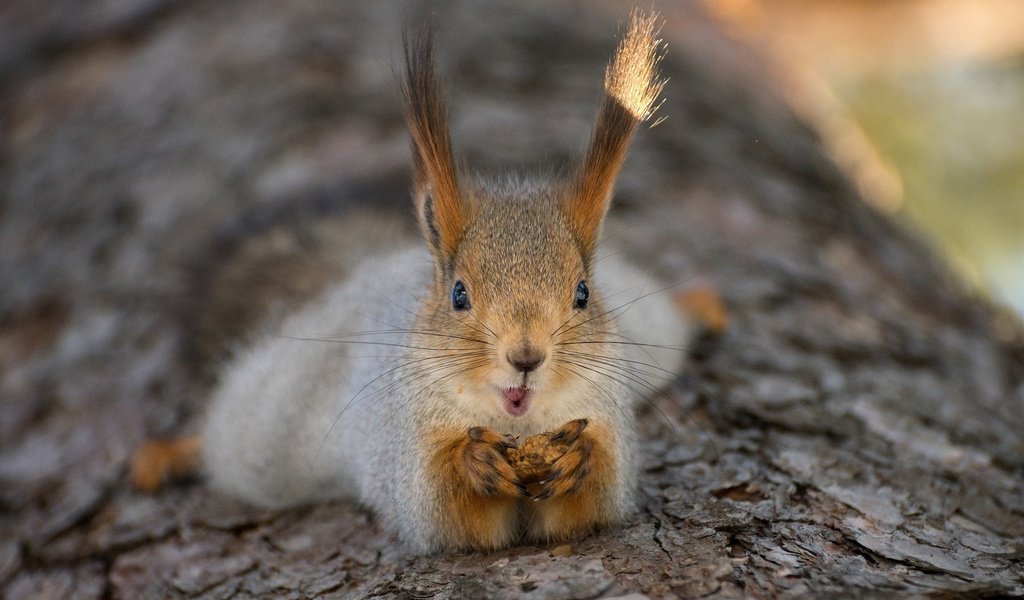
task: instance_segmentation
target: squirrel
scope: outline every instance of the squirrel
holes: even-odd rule
[[[683,366],[679,346],[692,330],[690,318],[663,294],[644,294],[656,287],[648,274],[613,251],[598,257],[599,237],[618,174],[638,125],[650,117],[664,84],[658,72],[657,16],[635,13],[606,71],[603,97],[585,157],[576,169],[552,181],[513,176],[492,180],[469,177],[456,161],[429,29],[405,39],[404,108],[412,143],[414,207],[424,244],[393,248],[386,256],[365,257],[351,273],[283,322],[279,334],[267,334],[244,349],[224,368],[199,437],[145,444],[135,455],[131,475],[136,487],[153,491],[168,477],[201,470],[214,488],[256,505],[278,507],[348,497],[373,509],[384,524],[416,551],[501,548],[521,540],[542,542],[569,539],[624,520],[637,504],[638,446],[634,410],[638,395],[659,385],[654,372],[635,365]],[[557,449],[531,480],[515,467],[510,456],[521,439],[540,436],[538,444]],[[642,295],[645,307],[631,306]]]

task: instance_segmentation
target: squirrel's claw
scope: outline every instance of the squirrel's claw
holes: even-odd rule
[[[558,429],[550,439],[551,442],[561,441],[566,444],[570,444],[576,441],[588,424],[588,419],[577,419],[566,423]]]
[[[587,423],[585,419],[568,422],[555,436],[564,435],[572,440],[564,454],[554,461],[551,465],[551,469],[547,476],[537,484],[538,490],[531,497],[536,501],[574,494],[581,488],[586,481],[591,470],[591,456],[593,449],[593,442],[587,437],[581,435]]]
[[[468,430],[468,439],[463,456],[464,471],[472,487],[480,494],[491,496],[500,495],[518,497],[529,496],[525,486],[505,457],[505,450],[516,445],[513,436],[503,435],[484,427],[473,427]]]

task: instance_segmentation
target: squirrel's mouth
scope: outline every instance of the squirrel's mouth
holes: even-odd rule
[[[503,408],[509,414],[517,417],[525,415],[529,409],[532,393],[530,389],[524,386],[505,388],[501,390],[503,401]]]

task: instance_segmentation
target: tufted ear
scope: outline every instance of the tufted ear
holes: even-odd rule
[[[422,232],[440,265],[452,259],[470,218],[470,206],[461,196],[457,169],[451,144],[446,101],[434,66],[433,33],[429,28],[404,36],[405,70],[402,87],[405,102],[404,113],[411,138],[414,173],[414,201]]]
[[[562,207],[586,256],[591,256],[595,249],[602,221],[607,211],[615,183],[633,136],[639,124],[649,118],[657,108],[655,104],[665,83],[660,77],[657,67],[662,57],[660,40],[656,38],[661,21],[656,14],[645,14],[634,11],[626,34],[620,43],[606,71],[605,78],[605,94],[595,122],[586,156],[576,175],[570,192],[563,201]]]

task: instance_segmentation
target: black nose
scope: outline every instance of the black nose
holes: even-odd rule
[[[509,362],[516,370],[525,373],[533,372],[545,359],[545,355],[543,351],[532,347],[524,347],[509,352],[506,357]]]

